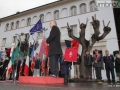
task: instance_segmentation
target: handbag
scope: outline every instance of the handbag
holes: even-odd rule
[[[77,62],[77,60],[78,48],[66,48],[65,50],[64,61],[69,62]]]

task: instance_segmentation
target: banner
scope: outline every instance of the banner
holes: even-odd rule
[[[71,62],[77,62],[77,58],[78,50],[77,48],[66,48],[64,57],[64,61]]]

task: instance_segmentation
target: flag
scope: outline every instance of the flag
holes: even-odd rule
[[[72,39],[71,44],[73,48],[78,48],[79,46],[79,42],[77,40],[73,40]]]
[[[6,72],[6,77],[8,77],[8,74],[9,76],[12,71],[12,66],[14,63],[14,50],[15,44],[13,42],[11,49],[10,56],[10,60],[8,65],[7,74]]]
[[[19,76],[23,75],[22,74],[22,69],[23,61],[24,57],[23,57],[20,65],[19,72]]]
[[[48,61],[46,61],[47,65],[46,72],[46,76],[50,75],[49,74],[49,70],[50,66],[49,56],[46,60]]]
[[[35,62],[35,57],[36,53],[39,53],[42,41],[43,40],[39,40],[39,45],[35,50],[35,46],[33,46],[32,50],[31,61],[32,59],[31,67],[30,67],[32,71],[34,70]]]
[[[23,54],[18,45],[15,49],[14,56],[15,59],[17,56],[18,60],[20,60],[20,57],[23,57]]]
[[[60,56],[58,59],[58,71],[60,71]]]
[[[36,32],[41,30],[42,28],[42,24],[40,19],[30,31],[30,35],[34,34]]]
[[[71,62],[77,62],[77,58],[78,50],[77,48],[66,48],[65,50],[64,61]]]
[[[45,49],[45,53],[48,58],[48,56],[49,48],[50,47],[46,45]]]
[[[27,57],[24,69],[24,75],[27,76],[29,75],[29,65],[30,53],[30,48],[28,48]]]
[[[2,51],[0,51],[0,60],[2,56]]]
[[[31,60],[32,60],[31,65],[31,70],[33,73],[35,62],[35,58],[34,54],[35,46],[32,47]]]
[[[11,48],[5,48],[6,53],[9,58],[10,54]]]
[[[41,68],[41,72],[44,73],[45,67],[45,52],[43,46],[42,48],[42,63]]]
[[[42,59],[41,72],[44,73],[45,69],[44,70],[45,66],[45,61],[46,49],[47,44],[46,43],[46,39],[43,39],[41,45],[39,55],[41,59],[42,57]]]

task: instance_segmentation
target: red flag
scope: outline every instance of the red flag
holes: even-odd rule
[[[29,47],[28,50],[27,57],[24,70],[24,75],[27,76],[29,75],[29,64],[30,52]]]
[[[78,49],[76,48],[66,48],[64,57],[64,61],[73,62],[77,62],[77,57]]]
[[[78,48],[79,46],[79,42],[75,40],[72,40],[71,43],[73,48]]]
[[[23,75],[22,74],[22,63],[23,65],[22,61],[19,69],[19,76]]]
[[[35,57],[33,57],[31,64],[31,70],[33,71],[34,70],[35,62]]]
[[[42,59],[41,72],[44,73],[45,63],[45,57],[46,53],[45,55],[46,49],[45,51],[46,47],[47,43],[46,45],[46,39],[43,39],[41,45],[39,55],[40,59],[41,57]]]
[[[50,75],[49,74],[50,62],[50,61],[48,56],[47,67],[46,72],[46,76]]]

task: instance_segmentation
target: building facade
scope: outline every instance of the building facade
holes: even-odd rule
[[[105,54],[105,50],[108,49],[112,55],[113,51],[115,51],[119,49],[118,47],[118,43],[116,34],[115,21],[114,23],[113,9],[111,8],[96,8],[95,5],[96,1],[92,0],[62,0],[55,2],[45,5],[28,10],[27,11],[19,12],[13,15],[6,17],[0,19],[1,24],[0,27],[0,41],[1,47],[0,45],[0,50],[4,50],[4,48],[10,48],[13,42],[17,43],[17,41],[16,34],[25,33],[29,33],[30,29],[35,25],[40,18],[41,18],[42,23],[43,27],[47,28],[49,30],[45,31],[45,37],[47,37],[49,36],[50,28],[49,26],[50,20],[56,20],[57,24],[60,29],[61,33],[61,42],[64,42],[64,40],[70,40],[67,30],[67,21],[73,30],[73,34],[78,37],[79,35],[80,30],[78,20],[79,18],[81,23],[86,23],[86,20],[88,17],[89,21],[87,25],[85,38],[86,38],[88,41],[93,33],[94,33],[93,28],[90,22],[92,21],[92,15],[93,17],[96,13],[96,17],[100,22],[100,29],[101,35],[103,32],[103,24],[102,20],[104,20],[106,25],[110,20],[110,22],[109,26],[111,27],[111,32],[107,35],[105,39],[98,42],[94,45],[91,51],[91,55],[93,51],[93,50],[97,49],[102,51],[103,54]],[[35,39],[37,34],[32,35],[34,36],[30,36],[30,41],[33,40],[34,37]],[[62,45],[63,53],[66,47],[65,44],[62,44]],[[82,49],[82,48],[80,45],[79,52],[80,54]]]

